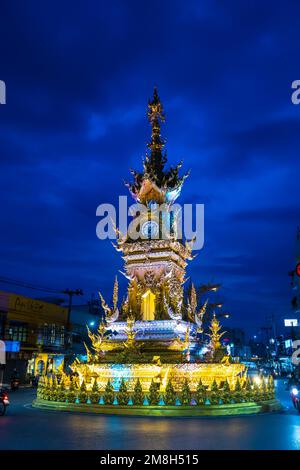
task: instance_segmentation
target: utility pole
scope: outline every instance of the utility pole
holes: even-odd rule
[[[68,295],[68,305],[67,324],[67,345],[70,346],[71,344],[71,324],[70,320],[72,307],[73,296],[82,296],[83,294],[83,290],[81,289],[77,289],[73,290],[68,288],[60,292],[66,295]]]
[[[277,347],[277,337],[276,326],[275,315],[273,314],[270,315],[265,318],[270,325],[270,326],[267,327],[270,332],[272,333],[274,342],[271,343],[275,346],[274,347],[275,357],[277,357],[278,348]],[[271,339],[270,337],[269,337],[268,336],[269,344]]]
[[[273,314],[272,313],[271,318],[272,325],[274,340],[274,346],[276,358],[277,358],[278,351],[277,338],[277,333],[276,326],[275,315]]]
[[[5,339],[5,335],[6,321],[6,312],[4,312],[0,311],[0,339]]]

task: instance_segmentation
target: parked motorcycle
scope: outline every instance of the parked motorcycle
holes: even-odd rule
[[[9,406],[9,399],[7,391],[3,389],[0,389],[0,416],[2,416],[5,414],[7,406]]]
[[[15,368],[12,373],[11,375],[10,384],[11,391],[14,391],[19,389],[20,381],[19,373],[18,372],[16,368]]]
[[[293,404],[296,410],[300,413],[300,392],[298,387],[295,386],[291,388],[290,393]]]
[[[15,391],[19,389],[20,381],[18,378],[15,378],[11,379],[11,381],[10,386],[12,391]]]

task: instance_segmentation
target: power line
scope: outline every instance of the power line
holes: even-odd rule
[[[56,289],[43,286],[37,285],[23,281],[18,280],[0,276],[0,283],[3,283],[17,286],[22,287],[33,290],[41,291],[54,294],[62,293],[62,289]]]

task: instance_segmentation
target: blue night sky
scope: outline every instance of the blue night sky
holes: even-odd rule
[[[225,301],[226,311],[233,313],[229,324],[254,329],[264,325],[266,315],[273,313],[280,319],[290,310],[291,292],[287,273],[294,265],[295,231],[299,223],[299,153],[300,107],[291,104],[291,82],[300,78],[299,61],[300,2],[184,1],[43,1],[12,2],[3,0],[0,6],[0,77],[7,85],[7,105],[0,106],[1,206],[1,226],[0,237],[1,275],[59,289],[81,287],[87,298],[99,288],[110,298],[115,273],[123,267],[121,258],[109,242],[96,239],[96,207],[103,202],[116,203],[118,195],[128,194],[122,180],[129,179],[129,167],[140,169],[150,131],[146,116],[146,104],[156,83],[167,117],[162,133],[167,139],[168,160],[173,165],[183,157],[185,170],[191,168],[191,174],[183,187],[181,202],[205,203],[205,246],[187,270],[195,284],[210,281],[221,282],[220,298]],[[0,288],[21,291],[16,287],[1,284]],[[44,295],[28,291],[28,295]]]

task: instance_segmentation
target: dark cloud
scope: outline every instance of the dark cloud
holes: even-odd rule
[[[82,286],[88,293],[100,287],[109,295],[114,274],[122,265],[122,261],[108,241],[101,242],[95,237],[96,207],[102,202],[116,202],[119,194],[127,194],[122,181],[129,178],[129,167],[140,168],[149,135],[149,127],[145,118],[146,102],[156,82],[166,109],[167,119],[163,132],[167,139],[168,156],[172,164],[184,158],[185,167],[193,170],[183,189],[182,202],[205,203],[205,246],[188,269],[195,283],[218,278],[224,283],[224,297],[233,315],[233,322],[251,326],[263,322],[266,311],[280,314],[289,307],[290,296],[287,273],[294,261],[294,236],[299,217],[299,186],[298,143],[300,112],[290,101],[291,82],[298,78],[299,3],[292,1],[289,6],[271,2],[243,2],[230,0],[225,3],[209,1],[163,1],[120,1],[109,2],[27,1],[17,6],[8,1],[2,1],[0,24],[1,79],[7,82],[7,106],[0,106],[1,215],[0,250],[3,275],[41,282],[50,286]]]

